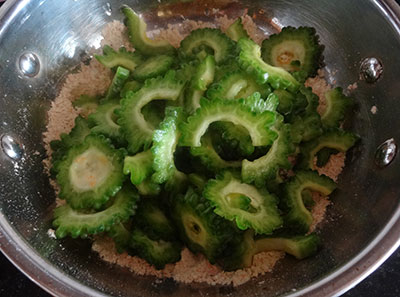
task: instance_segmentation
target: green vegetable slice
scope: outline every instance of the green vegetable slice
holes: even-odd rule
[[[118,52],[111,47],[106,44],[103,48],[103,55],[95,55],[96,59],[107,68],[112,68],[116,67],[121,66],[131,71],[133,71],[143,60],[142,56],[136,52],[131,52],[127,51],[125,47],[121,47]]]
[[[241,38],[238,42],[239,50],[240,48],[239,59],[240,67],[245,71],[250,74],[254,76],[260,84],[268,83],[275,89],[287,89],[292,92],[296,92],[300,85],[298,81],[288,72],[282,68],[272,66],[266,63],[261,59],[260,54],[261,56],[260,48],[255,42],[250,39],[245,38]]]
[[[95,134],[102,134],[118,143],[124,143],[124,138],[120,131],[120,127],[117,123],[117,116],[113,112],[121,106],[117,103],[113,102],[107,102],[109,103],[104,103],[100,105],[95,112],[89,115],[88,119],[91,126],[91,131]]]
[[[235,178],[231,172],[226,171],[215,180],[209,180],[204,189],[203,196],[210,201],[213,206],[215,206],[214,212],[227,219],[235,222],[239,229],[244,230],[250,228],[254,229],[257,234],[270,234],[276,229],[282,225],[282,220],[279,214],[275,197],[270,194],[265,190],[259,189],[251,185],[243,183],[239,179]]]
[[[137,193],[129,186],[124,186],[115,196],[111,205],[102,211],[96,212],[89,212],[74,210],[71,206],[67,204],[59,207],[54,210],[54,217],[53,226],[56,227],[56,235],[59,239],[68,236],[75,238],[79,237],[87,237],[88,235],[97,234],[108,230],[117,224],[126,221],[130,216],[134,214],[138,197]]]
[[[127,26],[129,33],[129,37],[132,44],[141,54],[146,55],[167,54],[171,54],[175,51],[174,47],[164,40],[156,41],[148,38],[146,34],[147,24],[132,9],[126,5],[123,5],[121,9],[122,12],[125,16],[125,25]]]
[[[57,181],[60,186],[59,198],[66,199],[73,209],[90,208],[99,209],[113,196],[120,190],[124,180],[124,176],[122,170],[124,154],[124,150],[116,150],[104,136],[89,135],[85,139],[82,144],[71,147],[68,151],[66,158],[61,161],[58,167]]]
[[[211,86],[207,92],[207,98],[212,99],[218,98],[223,99],[228,99],[230,100],[235,99],[246,98],[250,96],[255,92],[259,92],[264,99],[271,93],[271,88],[266,84],[258,84],[252,76],[239,70],[233,72],[229,72],[219,81]]]
[[[291,138],[290,126],[283,123],[283,119],[280,115],[275,125],[272,129],[278,134],[278,138],[274,142],[268,152],[263,156],[253,161],[251,161],[244,159],[242,162],[242,178],[244,182],[249,183],[253,182],[258,186],[262,187],[267,182],[276,179],[279,174],[279,169],[291,169],[291,164],[287,158],[294,152],[294,147]]]
[[[240,125],[247,129],[251,137],[254,146],[262,146],[271,144],[276,137],[276,133],[268,128],[275,122],[275,114],[269,111],[265,111],[262,113],[255,113],[245,104],[243,99],[239,100],[224,100],[216,99],[212,101],[206,100],[201,100],[201,108],[197,109],[194,115],[190,116],[187,120],[187,123],[183,123],[180,127],[182,133],[181,144],[185,146],[197,147],[201,146],[201,138],[205,133],[211,123],[219,121],[225,121]]]
[[[144,116],[141,111],[144,106],[154,100],[158,100],[162,99],[169,100],[177,100],[183,88],[183,83],[175,79],[173,73],[167,73],[166,77],[160,77],[146,80],[145,85],[138,91],[134,93],[128,93],[126,97],[121,100],[121,109],[117,111],[119,116],[118,123],[120,125],[125,138],[128,142],[128,152],[135,153],[144,147],[145,150],[150,147],[155,127],[145,120]]]
[[[135,228],[132,233],[130,244],[131,251],[136,255],[146,260],[149,264],[154,265],[156,269],[163,269],[167,263],[174,263],[180,260],[181,256],[181,250],[182,248],[180,242],[176,241],[153,240],[146,234],[142,230]]]
[[[158,76],[163,75],[169,70],[174,61],[173,57],[166,55],[159,55],[150,57],[136,67],[132,74],[133,78],[138,80],[143,81],[149,78],[157,77]]]
[[[225,271],[231,271],[244,268],[251,267],[255,255],[261,252],[274,251],[283,251],[295,257],[300,260],[314,255],[318,250],[321,244],[320,239],[315,233],[303,236],[283,237],[267,237],[254,240],[253,235],[251,231],[247,231],[241,236],[237,237],[235,242],[232,242],[231,246],[227,250],[221,259],[220,263],[224,270]]]
[[[138,190],[139,194],[145,196],[155,196],[160,194],[161,189],[159,184],[154,183],[151,179],[152,178],[148,178],[144,180],[144,181],[137,185],[135,185]]]
[[[185,106],[188,113],[193,113],[196,109],[200,107],[200,99],[203,95],[208,86],[212,83],[214,79],[215,65],[215,61],[213,56],[207,56],[204,60],[200,62],[195,70],[194,74],[192,78],[188,89],[187,90],[186,98],[186,102]]]
[[[298,168],[309,169],[313,169],[314,165],[314,157],[321,149],[326,148],[334,149],[338,151],[345,152],[355,145],[359,137],[352,133],[339,129],[333,129],[326,132],[319,137],[311,141],[304,143],[300,146],[300,154],[299,159]]]
[[[183,112],[181,108],[175,108],[171,107],[166,109],[166,115],[164,120],[159,127],[154,133],[153,140],[153,145],[151,149],[154,158],[153,165],[154,173],[152,176],[152,181],[161,184],[173,178],[174,174],[177,170],[175,166],[174,155],[180,135],[178,128],[178,123],[183,120]]]
[[[215,172],[219,171],[220,169],[227,168],[236,168],[241,166],[241,161],[229,161],[222,159],[216,151],[212,142],[211,136],[207,133],[202,137],[201,142],[201,147],[191,147],[190,151],[193,156],[199,157],[202,163],[209,169]]]
[[[271,35],[268,39],[264,40],[262,44],[262,57],[265,62],[274,66],[281,67],[290,72],[299,72],[303,80],[311,76],[315,76],[323,58],[322,54],[324,47],[319,44],[319,37],[316,33],[315,29],[310,27],[302,27],[296,28],[288,26],[290,27],[284,27],[280,33]]]
[[[81,95],[80,97],[72,102],[72,104],[76,109],[77,107],[80,114],[80,115],[86,118],[87,118],[88,115],[96,110],[99,104],[99,97],[95,96]]]
[[[166,209],[161,204],[159,200],[164,197],[144,197],[139,203],[135,215],[133,219],[133,224],[145,232],[145,233],[150,239],[155,240],[163,239],[164,240],[174,240],[177,236],[177,232],[175,228],[162,209]]]
[[[208,28],[203,28],[194,30],[184,39],[181,42],[179,50],[183,57],[194,58],[200,52],[205,51],[213,55],[217,64],[221,63],[228,59],[234,52],[234,45],[233,41],[218,29]]]
[[[216,259],[225,248],[230,239],[235,235],[236,231],[232,224],[215,214],[211,206],[209,201],[196,194],[190,187],[185,195],[176,195],[172,201],[172,217],[180,232],[181,238],[188,248],[195,253],[200,252],[204,254],[211,263],[215,263]]]
[[[104,101],[107,101],[115,99],[119,100],[119,95],[125,83],[129,77],[130,71],[120,66],[118,66],[118,67],[115,74],[111,84],[106,93]]]
[[[235,22],[230,25],[226,31],[226,35],[236,42],[241,38],[249,38],[249,36],[246,30],[244,29],[241,18],[239,18],[241,17],[237,18]]]
[[[151,151],[147,150],[148,151],[140,152],[133,156],[126,156],[124,160],[123,168],[123,172],[126,176],[130,174],[130,179],[133,185],[137,185],[141,184],[144,180],[151,176],[153,172],[153,155]]]
[[[130,229],[125,226],[130,224],[126,223],[119,223],[112,226],[111,226],[107,233],[113,240],[115,244],[116,249],[118,253],[122,253],[128,249],[131,237],[131,233]]]
[[[298,171],[295,176],[285,183],[284,188],[283,205],[288,211],[284,218],[284,226],[290,230],[305,234],[308,231],[313,219],[311,214],[305,206],[302,197],[302,192],[307,189],[319,192],[326,196],[330,195],[335,190],[336,186],[335,182],[325,175],[320,175],[315,171],[307,170],[309,171]]]
[[[352,105],[352,99],[344,95],[342,88],[338,87],[325,93],[326,103],[326,108],[321,118],[322,124],[327,128],[338,128],[341,122],[344,118],[348,110]]]
[[[140,82],[133,80],[132,81],[128,81],[126,82],[121,90],[120,94],[120,98],[125,98],[129,91],[130,92],[135,92],[139,90],[142,86],[143,84]]]

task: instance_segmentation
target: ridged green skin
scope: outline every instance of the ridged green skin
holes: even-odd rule
[[[168,218],[165,213],[165,206],[163,206],[161,200],[165,197],[144,197],[139,203],[135,215],[133,219],[133,225],[141,229],[149,238],[153,240],[157,240],[162,239],[168,241],[176,239],[177,235],[177,231],[174,226]]]
[[[238,236],[236,239],[224,254],[219,263],[224,271],[232,271],[249,267],[251,267],[253,261],[253,257],[258,253],[270,251],[283,251],[295,257],[300,260],[311,256],[315,255],[321,245],[320,239],[314,232],[308,235],[288,237],[269,237],[254,239],[251,231],[246,231],[242,236]]]
[[[210,170],[214,172],[217,172],[222,169],[227,168],[237,168],[241,166],[241,161],[227,161],[221,158],[216,151],[212,142],[212,139],[210,135],[206,134],[202,138],[200,147],[190,147],[190,151],[193,156],[200,158],[201,162]]]
[[[205,47],[211,48],[213,51],[214,57],[217,64],[220,64],[229,58],[234,52],[234,42],[228,37],[218,29],[208,28],[203,28],[194,30],[184,39],[181,42],[179,50],[183,58],[188,58],[192,59],[196,58],[196,51]]]
[[[332,129],[327,131],[319,137],[311,141],[301,144],[300,149],[300,153],[299,160],[298,165],[297,163],[298,168],[307,169],[313,169],[314,165],[313,161],[315,156],[321,149],[325,148],[329,148],[334,149],[338,151],[345,152],[351,148],[358,141],[359,137],[354,134],[350,132],[339,129]]]
[[[206,177],[199,174],[193,173],[187,175],[189,182],[195,189],[200,191],[201,190],[203,189],[207,181],[207,179]]]
[[[89,212],[74,210],[71,206],[67,204],[59,207],[54,210],[54,217],[53,226],[57,228],[56,233],[57,238],[62,238],[68,236],[68,235],[74,238],[80,237],[84,238],[90,235],[97,234],[105,231],[109,231],[116,224],[126,221],[130,216],[134,214],[138,198],[139,198],[135,190],[128,185],[123,187],[116,195],[111,205],[105,209],[98,212]]]
[[[72,102],[73,107],[80,109],[79,110],[80,115],[86,118],[87,118],[88,115],[96,110],[99,104],[99,97],[95,96],[81,95],[80,97]]]
[[[65,157],[69,148],[80,144],[83,142],[87,135],[89,135],[91,131],[89,127],[88,121],[80,116],[75,118],[75,124],[69,134],[64,133],[60,135],[60,140],[55,140],[50,143],[51,147],[53,151],[52,156],[52,166],[51,172],[54,176],[59,172],[58,167],[60,163]]]
[[[259,92],[264,99],[271,93],[271,89],[269,85],[265,84],[258,84],[252,76],[240,70],[238,70],[234,72],[229,72],[219,81],[211,86],[207,92],[207,98],[212,100],[216,98],[223,99],[233,100],[234,99],[246,98],[250,96],[255,92]]]
[[[277,134],[268,128],[275,122],[275,113],[268,111],[261,113],[252,112],[250,107],[245,104],[243,99],[232,101],[234,100],[224,100],[216,99],[211,101],[207,100],[201,100],[201,108],[197,109],[194,115],[188,117],[187,122],[180,126],[182,134],[180,145],[186,146],[197,147],[201,146],[201,138],[205,133],[211,123],[219,121],[227,121],[245,127],[249,132],[254,146],[259,146],[270,145],[276,138]]]
[[[107,231],[107,235],[111,237],[113,240],[115,244],[116,249],[118,253],[122,253],[128,249],[131,237],[131,233],[130,228],[127,228],[126,225],[131,225],[127,222],[128,223],[121,223],[115,224]]]
[[[126,156],[124,160],[123,168],[123,172],[126,176],[130,174],[130,179],[132,184],[137,185],[141,184],[144,180],[150,177],[154,171],[153,170],[153,155],[151,151],[147,150],[148,151],[140,152],[133,156]]]
[[[120,92],[122,89],[125,83],[128,79],[130,74],[130,71],[120,66],[119,65],[111,83],[106,93],[104,100],[106,102],[111,100],[115,100],[119,101],[120,97],[119,99]]]
[[[116,121],[116,116],[113,112],[120,107],[119,103],[111,101],[111,102],[104,103],[98,106],[97,111],[89,115],[88,120],[90,124],[91,128],[91,132],[95,134],[100,134],[104,135],[119,144],[124,144],[124,139],[119,126]]]
[[[225,248],[230,240],[234,237],[237,232],[232,224],[214,213],[213,208],[208,201],[197,194],[190,187],[186,194],[173,197],[172,202],[172,218],[179,230],[181,239],[190,250],[195,253],[200,252],[204,254],[211,263],[215,263],[217,258]]]
[[[132,74],[133,78],[140,81],[144,81],[149,78],[158,77],[156,76],[164,75],[171,67],[174,61],[174,58],[168,55],[159,55],[150,57],[136,67]]]
[[[202,61],[198,65],[195,70],[194,74],[186,91],[185,106],[185,110],[189,113],[193,113],[196,109],[200,107],[200,99],[203,95],[209,85],[213,82],[214,78],[215,66],[215,61],[214,57],[209,55]]]
[[[174,156],[175,150],[179,140],[180,134],[177,124],[183,120],[183,112],[181,108],[176,108],[170,107],[166,109],[166,115],[163,121],[155,131],[153,137],[153,144],[151,150],[153,157],[153,165],[154,173],[151,178],[153,182],[161,184],[173,178],[174,174],[177,170],[175,166]]]
[[[121,8],[122,13],[126,16],[124,22],[128,29],[129,35],[130,40],[135,49],[145,56],[151,55],[164,54],[172,54],[175,52],[175,48],[166,41],[163,40],[157,41],[149,39],[146,34],[147,25],[131,8],[124,4]]]
[[[326,109],[321,117],[321,121],[325,128],[339,128],[340,124],[345,117],[347,111],[352,107],[353,103],[352,98],[348,97],[343,94],[343,90],[339,87],[332,89],[325,93],[326,103]]]
[[[143,84],[140,82],[133,80],[126,82],[121,90],[120,94],[120,98],[125,98],[128,92],[135,92],[139,90],[142,86]]]
[[[241,68],[248,73],[252,75],[256,78],[257,82],[261,84],[268,83],[275,89],[286,89],[292,92],[296,92],[300,85],[298,81],[288,72],[282,68],[272,66],[266,63],[261,59],[261,55],[260,48],[255,42],[250,39],[245,38],[241,38],[238,42],[238,46],[240,50],[239,57],[239,63]]]
[[[132,71],[143,61],[143,57],[139,53],[135,52],[131,52],[127,51],[124,47],[121,47],[118,52],[111,47],[107,45],[103,46],[103,55],[94,55],[97,60],[107,68],[112,68],[116,67],[121,66],[131,71]]]
[[[303,190],[307,189],[319,192],[326,196],[330,195],[335,190],[336,186],[335,182],[325,175],[320,175],[315,171],[307,170],[309,171],[301,171],[295,172],[296,175],[284,184],[283,206],[287,210],[287,214],[284,217],[284,226],[289,230],[298,234],[304,234],[308,232],[313,219],[311,213],[308,211],[303,202],[302,195]]]
[[[171,263],[175,263],[181,259],[181,252],[182,246],[179,241],[165,241],[161,239],[159,240],[153,240],[145,233],[141,229],[135,228],[132,233],[130,244],[131,252],[136,255],[145,260],[159,270],[164,268],[166,264]]]
[[[290,125],[283,123],[283,119],[280,115],[273,129],[278,134],[278,138],[274,142],[271,147],[265,155],[253,161],[251,161],[244,159],[242,162],[242,170],[241,172],[243,181],[247,183],[254,183],[260,187],[264,186],[269,181],[276,179],[279,174],[279,169],[291,169],[291,164],[288,159],[288,158],[295,150],[291,137]]]
[[[284,90],[274,90],[274,92],[273,93],[278,96],[279,100],[279,104],[277,109],[282,115],[286,115],[292,112],[293,108],[293,103],[295,100],[295,96],[292,94]]]
[[[246,30],[244,29],[241,18],[239,16],[235,22],[230,25],[226,31],[226,35],[236,42],[241,38],[249,38],[249,36]]]
[[[69,148],[66,157],[62,160],[58,166],[59,171],[57,175],[57,181],[60,186],[60,190],[59,197],[66,200],[71,207],[75,209],[90,208],[99,209],[113,196],[121,189],[123,182],[125,178],[122,172],[124,154],[124,150],[116,150],[111,144],[109,140],[100,135],[88,135],[81,144]],[[94,168],[94,162],[106,166],[109,170],[108,175],[101,177],[100,184],[96,185],[97,181],[96,174],[105,174],[101,171],[106,167],[100,167]],[[85,189],[80,188],[74,184],[74,180],[82,184],[86,181]],[[82,174],[80,170],[87,171],[91,171],[80,177],[74,175]],[[96,161],[88,157],[93,156],[93,152],[97,153]]]
[[[135,153],[142,149],[146,150],[150,147],[155,127],[146,121],[141,111],[145,105],[154,100],[164,99],[167,100],[177,100],[183,88],[183,83],[176,80],[173,73],[167,73],[165,77],[160,77],[146,80],[144,86],[138,91],[134,93],[128,93],[126,97],[121,100],[121,109],[116,111],[119,116],[118,123],[121,126],[122,132],[128,142],[128,151],[131,153]]]
[[[296,28],[288,26],[290,27],[284,27],[280,33],[271,35],[270,37],[262,42],[262,57],[265,62],[274,66],[281,67],[290,72],[298,72],[297,77],[301,77],[303,82],[308,77],[312,77],[316,75],[319,68],[322,63],[323,57],[322,55],[324,47],[319,44],[319,37],[316,33],[315,29],[311,27],[302,27]],[[299,63],[291,63],[295,61],[301,62]],[[282,59],[278,60],[280,56]]]
[[[239,229],[244,230],[251,228],[258,234],[270,234],[276,229],[282,226],[282,220],[279,214],[276,202],[276,198],[263,189],[258,189],[254,186],[248,184],[242,183],[240,179],[235,178],[231,172],[226,171],[215,179],[209,180],[204,189],[203,196],[210,201],[215,208],[214,212],[228,220],[235,221]]]

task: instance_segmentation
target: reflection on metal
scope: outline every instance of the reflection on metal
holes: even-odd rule
[[[12,137],[10,135],[4,134],[1,138],[0,143],[1,141],[1,148],[2,150],[6,155],[12,159],[17,160],[21,158],[23,154],[23,146],[17,141]]]
[[[377,166],[382,168],[388,166],[394,159],[396,155],[397,151],[397,146],[393,138],[387,140],[378,147],[375,154],[375,162]]]
[[[22,54],[19,60],[19,68],[20,70],[25,76],[32,77],[36,76],[39,72],[40,68],[40,63],[38,58],[35,54],[28,52],[23,54]]]
[[[371,57],[364,59],[361,63],[360,67],[360,71],[361,79],[363,79],[368,83],[373,83],[377,81],[379,79],[383,72],[383,66],[381,62],[376,58],[372,57]]]

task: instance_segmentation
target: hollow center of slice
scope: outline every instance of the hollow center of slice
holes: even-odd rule
[[[75,158],[69,170],[70,179],[75,191],[79,192],[83,192],[87,191],[94,190],[102,185],[107,179],[111,173],[113,169],[113,165],[104,153],[99,150],[95,148],[90,148],[83,153]]]

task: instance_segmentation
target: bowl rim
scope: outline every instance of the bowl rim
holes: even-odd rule
[[[286,295],[291,297],[302,296],[339,296],[362,281],[382,264],[400,245],[400,205],[399,205],[382,231],[355,257],[325,277],[318,280],[308,286]],[[103,293],[87,286],[53,266],[39,255],[28,242],[24,240],[12,226],[5,216],[0,211],[0,250],[13,264],[33,282],[50,294],[58,296],[108,296]],[[393,0],[371,0],[377,8],[384,13],[394,29],[400,34],[400,6]],[[0,8],[0,17],[2,21],[0,29],[0,37],[10,24],[12,20],[25,5],[25,1],[9,0]]]

